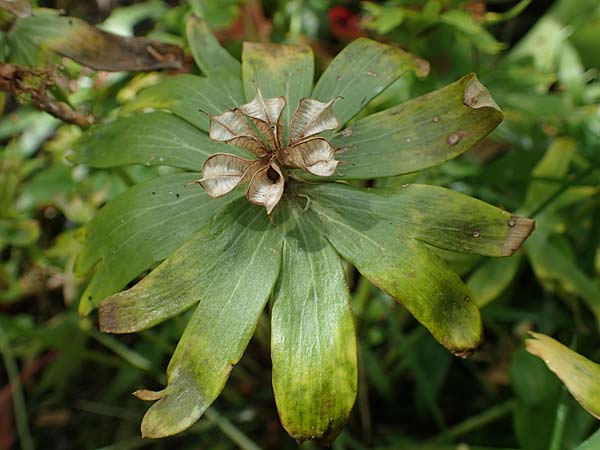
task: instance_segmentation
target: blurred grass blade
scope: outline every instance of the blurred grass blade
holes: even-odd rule
[[[576,258],[572,252],[565,237],[561,236],[553,236],[540,230],[536,233],[526,242],[525,247],[532,267],[539,282],[549,291],[561,294],[574,295],[581,298],[589,309],[593,312],[598,327],[600,328],[600,286],[578,266]]]
[[[19,438],[22,450],[34,450],[34,441],[29,429],[28,416],[20,376],[16,362],[7,336],[0,324],[0,350],[8,377],[8,381],[11,387],[12,395],[12,402],[16,424],[17,431]]]
[[[226,435],[242,450],[260,450],[262,449],[229,420],[221,414],[212,406],[205,411],[205,417],[217,425],[222,432]]]
[[[475,269],[468,279],[467,285],[472,292],[476,300],[479,307],[481,308],[494,300],[503,293],[516,277],[520,264],[523,259],[523,253],[517,253],[507,258],[489,259],[484,260],[482,264]]]

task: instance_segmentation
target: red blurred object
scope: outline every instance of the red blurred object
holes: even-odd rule
[[[355,13],[346,7],[341,5],[339,6],[335,6],[329,10],[328,16],[331,34],[341,40],[351,40],[363,36],[364,34],[360,28],[360,22],[361,18],[359,14]]]

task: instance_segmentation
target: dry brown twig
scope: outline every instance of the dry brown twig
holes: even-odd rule
[[[51,98],[48,93],[48,87],[54,85],[54,79],[52,74],[45,70],[26,68],[11,64],[5,63],[0,63],[0,91],[8,92],[20,99],[27,96],[35,107],[48,113],[60,119],[65,122],[77,125],[84,128],[88,127],[93,123],[94,119],[92,115],[83,113],[74,109],[66,103]]]

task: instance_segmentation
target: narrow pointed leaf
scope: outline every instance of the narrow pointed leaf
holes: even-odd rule
[[[598,448],[600,448],[600,429],[598,429],[595,433],[579,445],[575,450],[594,450]]]
[[[537,178],[560,178],[566,176],[575,153],[575,142],[572,138],[562,137],[554,140],[545,153],[541,160],[537,163],[532,172],[531,176]],[[535,211],[538,207],[555,193],[559,186],[554,182],[541,180],[537,179],[532,181],[529,185],[524,203],[521,209],[529,213]]]
[[[565,346],[549,336],[531,332],[531,337],[526,342],[526,350],[544,360],[546,364],[561,380],[576,400],[593,416],[600,420],[600,366]]]
[[[192,14],[188,19],[186,32],[192,54],[198,67],[208,76],[216,76],[220,77],[228,75],[232,75],[238,77],[241,81],[241,63],[235,58],[224,48],[221,45],[211,31],[204,19]]]
[[[339,167],[338,178],[358,179],[397,175],[413,172],[437,165],[454,158],[468,150],[492,131],[502,120],[502,114],[489,93],[477,79],[475,75],[471,74],[443,88],[389,109],[357,121],[340,133],[332,140],[332,144],[341,150],[338,157],[344,163]],[[342,105],[342,100],[335,105]]]
[[[355,266],[368,280],[402,303],[413,316],[425,326],[440,343],[457,355],[468,356],[481,340],[482,326],[479,312],[471,294],[456,273],[422,243],[406,235],[403,226],[394,220],[384,220],[368,212],[370,204],[365,204],[358,214],[355,210],[351,214],[321,200],[314,189],[304,189],[299,192],[308,197],[307,214],[342,256]]]
[[[105,331],[131,331],[151,325],[194,303],[199,302],[170,362],[167,373],[168,386],[155,396],[161,397],[147,412],[142,423],[142,435],[153,438],[171,435],[186,429],[196,421],[221,392],[234,364],[239,361],[254,331],[256,324],[278,276],[281,256],[281,236],[277,228],[270,224],[267,216],[255,207],[241,199],[236,202],[134,288],[104,302],[99,318]],[[123,321],[123,316],[128,317],[131,322]],[[155,316],[149,322],[145,316]]]
[[[513,215],[481,201],[442,187],[415,184],[395,187],[371,189],[356,188],[340,183],[323,183],[303,186],[303,191],[311,199],[343,216],[351,217],[363,215],[368,216],[373,224],[386,223],[393,227],[393,233],[408,236],[446,250],[464,253],[472,253],[491,256],[505,256],[513,254],[533,230],[534,220]]]
[[[222,153],[210,156],[203,165],[202,178],[199,182],[210,197],[218,198],[227,194],[233,190],[242,182],[247,178],[251,176],[251,169],[259,164],[259,160],[248,160],[231,155]]]
[[[235,149],[211,141],[207,135],[183,120],[169,113],[157,112],[129,116],[107,124],[98,126],[86,131],[76,145],[71,159],[76,162],[99,168],[114,167],[129,164],[166,165],[200,172],[203,162],[212,154],[222,152],[226,147],[228,151]]]
[[[248,101],[255,98],[258,88],[265,98],[284,97],[287,105],[282,114],[283,136],[285,143],[292,115],[301,98],[310,96],[314,74],[314,59],[310,47],[286,45],[249,43],[244,43],[242,58],[244,92]]]
[[[243,102],[243,94],[240,82],[238,92],[230,96],[214,78],[205,78],[188,74],[183,74],[165,78],[155,85],[144,90],[134,99],[122,106],[120,114],[124,115],[149,108],[156,109],[164,109],[185,120],[202,130],[208,132],[209,128],[209,115],[219,115],[224,111],[235,107]]]
[[[194,58],[197,64],[204,74],[211,78],[236,105],[243,103],[242,83],[241,74],[241,63],[226,51],[220,44],[210,30],[206,22],[197,16],[191,15],[188,21],[186,29],[188,41]]]
[[[480,308],[494,300],[503,293],[512,282],[517,274],[520,263],[523,258],[522,253],[517,253],[509,257],[503,258],[486,259],[473,273],[469,278],[467,284]]]
[[[539,231],[529,239],[525,246],[532,267],[537,278],[547,290],[556,292],[563,295],[580,297],[593,313],[600,329],[600,285],[587,275],[577,264],[575,257],[566,250],[569,244],[564,242],[564,238],[556,237],[552,240],[546,232]]]
[[[272,328],[271,349],[273,364],[273,385],[279,416],[284,427],[293,438],[299,441],[315,439],[327,444],[332,442],[345,425],[355,400],[357,389],[357,355],[354,324],[344,271],[339,257],[314,226],[301,218],[303,213],[297,204],[285,204],[285,211],[289,216],[286,222],[286,239],[283,246],[282,274],[275,293],[275,299],[272,311]]]
[[[97,265],[93,278],[81,296],[80,309],[81,314],[87,314],[104,298],[118,291],[143,271],[170,255],[174,250],[189,239],[195,231],[203,227],[216,211],[233,198],[222,200],[213,200],[197,185],[189,184],[201,176],[196,173],[166,175],[135,186],[112,201],[98,212],[90,224],[85,227],[85,238],[83,247],[77,259],[76,270],[81,276]]]
[[[183,52],[179,47],[139,37],[124,37],[103,31],[78,18],[61,16],[52,10],[38,9],[35,15],[17,20],[7,35],[12,48],[11,61],[20,65],[33,66],[45,64],[43,49],[49,49],[80,63],[98,70],[115,71],[146,71],[167,68],[180,68]]]
[[[318,81],[311,97],[324,102],[338,96],[342,97],[334,106],[333,110],[340,124],[344,124],[366,106],[370,100],[378,95],[398,78],[410,71],[414,71],[420,76],[426,75],[429,70],[429,64],[400,49],[365,38],[359,38],[348,45],[334,58]]]

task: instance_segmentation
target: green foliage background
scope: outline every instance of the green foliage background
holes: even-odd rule
[[[242,40],[259,40],[271,29],[272,41],[313,44],[319,70],[353,37],[362,34],[397,44],[431,63],[431,74],[423,80],[407,74],[368,105],[373,113],[451,83],[470,72],[476,72],[505,113],[505,120],[492,136],[464,156],[433,169],[377,182],[392,187],[412,182],[443,185],[537,220],[537,230],[519,254],[507,259],[489,259],[442,252],[477,295],[486,331],[486,342],[471,359],[459,360],[446,351],[397,304],[352,271],[349,275],[359,346],[359,395],[349,425],[332,447],[336,449],[451,449],[464,442],[474,449],[593,449],[600,444],[582,442],[598,428],[596,421],[575,402],[544,364],[521,348],[528,329],[550,334],[591,359],[599,362],[600,266],[600,78],[600,8],[596,1],[515,2],[443,1],[331,2],[324,0],[247,2],[198,0],[186,2],[148,1],[102,9],[91,3],[62,1],[37,5],[57,8],[123,35],[139,34],[184,47],[185,17],[191,7],[203,15],[234,55],[240,55]],[[77,234],[103,204],[131,186],[165,173],[166,167],[131,166],[110,171],[68,163],[70,151],[82,131],[28,105],[3,94],[0,165],[0,350],[2,354],[0,409],[0,448],[97,449],[169,448],[275,449],[297,447],[279,425],[272,393],[269,319],[263,316],[247,352],[233,371],[223,394],[196,425],[182,435],[158,441],[141,440],[138,425],[147,405],[128,395],[137,388],[164,386],[163,370],[190,315],[184,315],[136,335],[117,337],[98,333],[94,315],[80,320],[76,303],[88,281],[74,275],[75,258],[81,248]],[[101,121],[142,105],[153,92],[141,90],[173,75],[168,72],[112,73],[93,71],[64,58],[53,57],[62,79],[52,94]],[[4,61],[33,64],[36,60],[26,36],[3,32]],[[7,400],[8,384],[18,385],[19,373],[24,383]]]

